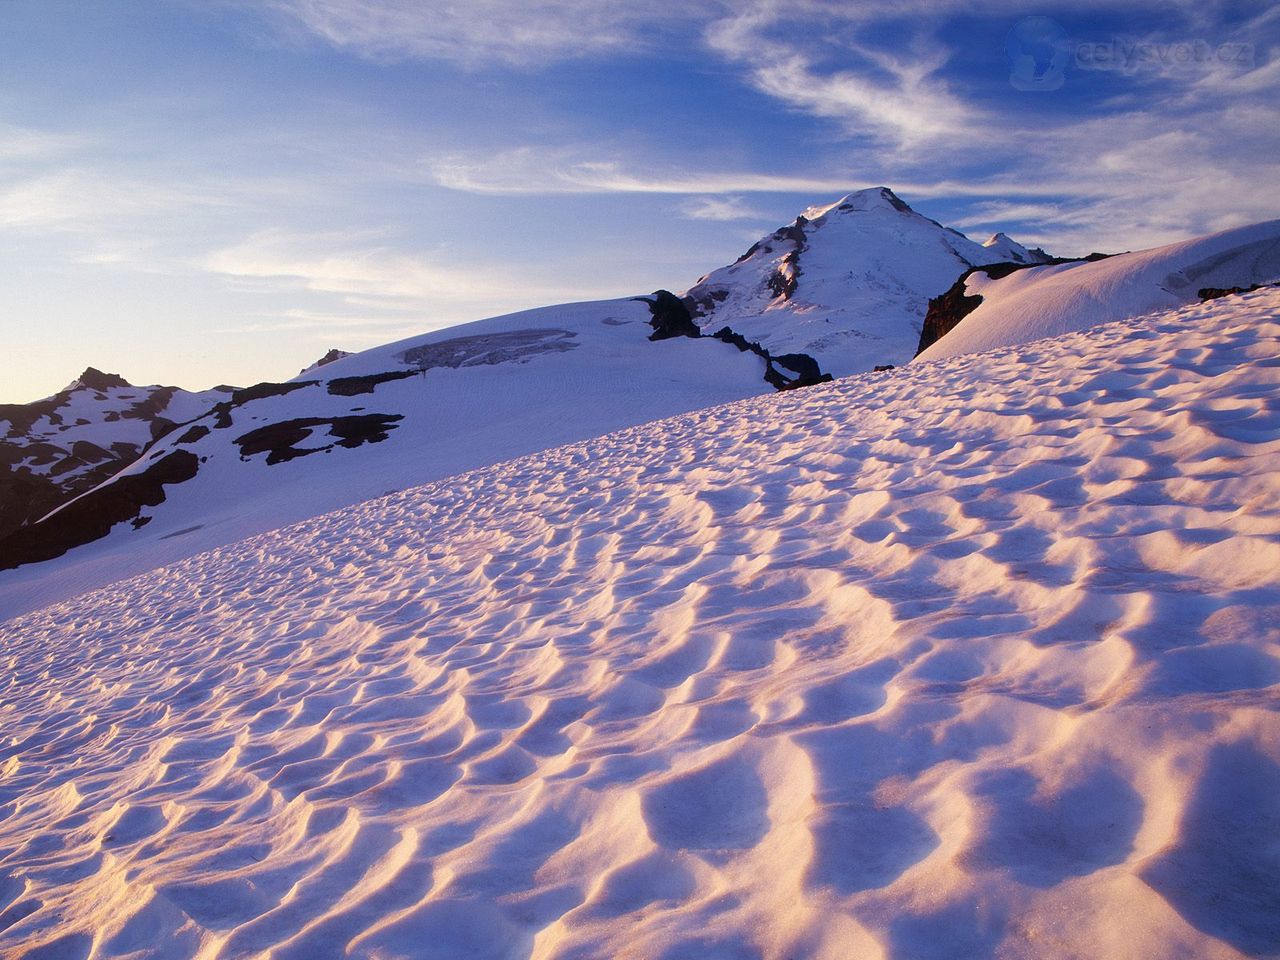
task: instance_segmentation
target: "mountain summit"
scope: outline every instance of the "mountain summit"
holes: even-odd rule
[[[1012,262],[1022,264],[1046,264],[1052,262],[1054,258],[1039,248],[1028,248],[1014,240],[1002,232],[997,232],[984,242],[983,246],[1000,257],[1001,261]]]
[[[1003,241],[987,247],[915,211],[886,186],[853,192],[828,205],[811,207],[792,222],[755,242],[735,263],[703,277],[685,292],[685,300],[698,325],[708,333],[726,325],[775,354],[801,353],[814,357],[824,371],[837,376],[869,370],[878,365],[904,363],[913,356],[930,299],[946,291],[959,275],[971,267],[1005,261],[1034,262],[1032,252],[1001,234]]]
[[[87,389],[101,392],[114,388],[131,388],[132,384],[124,378],[116,374],[106,373],[90,366],[65,389],[70,391],[82,387]]]

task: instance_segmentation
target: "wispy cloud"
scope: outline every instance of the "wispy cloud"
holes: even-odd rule
[[[217,328],[209,331],[216,334],[279,333],[295,333],[312,335],[321,340],[338,337],[346,344],[384,341],[399,334],[410,335],[424,331],[421,319],[415,315],[394,317],[351,314],[290,308],[276,313],[259,315],[241,322]]]
[[[823,68],[819,57],[830,52],[820,41],[837,25],[852,26],[874,19],[874,5],[819,3],[780,4],[774,0],[759,0],[708,26],[705,40],[712,51],[743,68],[754,87],[794,108],[840,122],[850,134],[876,136],[905,149],[956,134],[982,119],[981,112],[954,94],[936,74],[950,57],[946,45],[921,37],[911,41],[904,55],[892,55],[868,43],[846,41],[838,46],[842,66],[837,69]],[[797,35],[797,22],[813,21],[812,36]]]
[[[728,222],[746,220],[764,220],[769,219],[768,215],[749,205],[744,197],[736,195],[723,195],[721,196],[699,196],[691,199],[682,205],[681,212],[686,219],[719,222]]]
[[[382,242],[376,233],[304,233],[282,230],[259,231],[238,243],[210,253],[200,264],[211,273],[276,289],[301,291],[332,296],[338,302],[362,313],[357,317],[362,324],[391,312],[417,311],[420,315],[454,322],[541,304],[622,295],[628,292],[601,288],[584,283],[548,284],[522,275],[519,267],[460,264],[430,253],[409,253]],[[351,320],[355,315],[349,310],[329,315]]]
[[[88,137],[41,130],[0,122],[0,162],[19,160],[44,159],[66,154],[89,143]]]
[[[830,175],[778,174],[747,171],[713,171],[679,168],[660,170],[649,165],[640,173],[621,160],[599,159],[601,150],[589,148],[555,148],[519,147],[504,152],[468,155],[456,154],[423,161],[429,179],[442,187],[470,193],[497,195],[603,194],[612,193],[679,194],[710,194],[768,192],[825,193],[872,185]]]
[[[500,153],[454,154],[422,161],[429,181],[450,189],[483,195],[638,194],[699,195],[707,196],[764,193],[791,193],[815,200],[885,184],[915,197],[1054,197],[1081,185],[1079,176],[1058,179],[1040,174],[1020,178],[1010,171],[968,179],[917,179],[906,175],[872,180],[854,173],[779,173],[686,167],[661,169],[656,164],[615,159],[598,159],[602,151],[597,147],[548,148],[522,147]],[[934,173],[923,166],[911,173]]]
[[[180,188],[124,178],[116,178],[85,169],[71,168],[43,173],[33,177],[17,178],[0,185],[0,224],[12,228],[82,232],[89,231],[102,222],[132,216],[172,213],[195,206],[213,203],[212,199]]]
[[[373,59],[388,60],[411,58],[446,60],[480,67],[497,62],[523,66],[638,47],[660,30],[675,30],[708,14],[715,7],[707,0],[651,0],[643,5],[623,0],[482,0],[456,4],[423,3],[418,0],[271,0],[270,7],[283,17],[336,47]]]

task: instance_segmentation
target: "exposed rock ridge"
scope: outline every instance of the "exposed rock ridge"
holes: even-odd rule
[[[691,304],[687,298],[683,299],[666,290],[658,290],[650,297],[635,298],[648,304],[652,316],[649,324],[655,329],[648,339],[655,341],[678,337],[715,339],[735,347],[741,351],[753,353],[765,361],[764,379],[778,391],[831,381],[831,375],[822,372],[816,360],[805,354],[792,353],[774,356],[757,342],[750,341],[727,326],[709,335],[704,335],[692,319]]]

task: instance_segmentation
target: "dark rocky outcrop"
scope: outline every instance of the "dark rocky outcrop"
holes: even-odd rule
[[[355,448],[366,442],[375,443],[387,439],[389,432],[404,416],[384,414],[367,414],[330,418],[300,418],[278,422],[255,429],[235,439],[244,460],[261,453],[267,453],[266,464],[273,465],[311,454],[326,452],[337,446]],[[309,439],[319,428],[326,428],[333,441],[319,446],[302,448],[298,445]]]
[[[805,354],[790,354],[774,357],[758,343],[747,339],[727,326],[712,334],[712,338],[737,347],[740,351],[753,353],[765,361],[764,379],[777,390],[785,390],[832,381],[832,375],[821,373],[817,361]],[[778,365],[785,367],[795,375],[790,376],[778,369]]]
[[[757,342],[750,341],[727,326],[708,337],[731,345],[744,352],[751,352],[765,361],[764,379],[778,391],[830,381],[832,376],[822,373],[815,359],[805,354],[789,354],[773,356]],[[689,300],[680,298],[665,290],[659,290],[650,297],[634,298],[649,305],[652,317],[650,322],[655,331],[648,339],[656,341],[678,337],[697,339],[705,336],[694,321]]]
[[[635,299],[648,304],[651,314],[650,326],[654,329],[649,339],[655,341],[683,337],[696,339],[702,335],[698,326],[694,323],[688,306],[685,301],[666,290],[658,290],[650,297],[640,297]]]
[[[313,364],[300,370],[299,375],[303,375],[311,371],[353,355],[350,352],[341,350],[336,348],[332,348]]]
[[[966,294],[967,280],[976,272],[986,270],[982,267],[974,267],[964,272],[946,292],[929,300],[927,312],[923,323],[916,356],[956,327],[964,317],[973,312],[983,301],[983,296]]]
[[[418,374],[417,369],[408,371],[393,371],[377,374],[336,378],[327,382],[327,390],[329,394],[341,396],[353,396],[375,392],[377,386],[382,383],[409,378]]]
[[[177,387],[136,387],[120,376],[89,367],[66,388],[49,398],[32,403],[0,405],[0,540],[112,478],[141,455],[146,444],[115,440],[110,426],[93,432],[93,441],[67,432],[70,428],[91,426],[91,420],[78,415],[72,423],[67,411],[76,403],[83,413],[85,397],[106,402],[105,391],[115,391],[110,405],[97,416],[99,425],[139,421],[146,425],[150,443],[169,433],[176,425],[162,414],[179,391]]]
[[[118,523],[136,520],[144,507],[157,505],[165,501],[164,486],[185,482],[197,475],[199,463],[197,457],[188,451],[175,451],[152,463],[142,472],[117,477],[114,481],[99,486],[36,523],[18,529],[0,541],[0,570],[12,569],[25,564],[45,561],[62,555],[72,548],[101,539]]]
[[[180,444],[190,444],[198,441],[210,433],[210,429],[204,425],[198,424],[190,427],[179,437],[176,439],[175,443]]]
[[[47,399],[26,404],[0,404],[0,423],[8,423],[8,428],[4,435],[10,438],[23,438],[37,422],[47,417],[54,423],[60,423],[61,419],[57,412],[65,403],[69,396],[69,392],[65,391]]]
[[[783,257],[781,263],[764,280],[765,285],[775,297],[785,301],[793,298],[801,273],[800,258],[809,245],[805,227],[819,221],[811,221],[802,215],[791,224],[780,228],[768,236],[754,243],[734,262],[734,266],[744,263],[758,253],[773,254],[776,244],[791,243],[792,247]],[[691,289],[685,301],[693,316],[707,316],[714,311],[716,304],[725,300],[728,295],[728,291],[703,289],[702,285],[709,277],[703,276]]]
[[[264,382],[245,388],[234,391],[231,395],[229,402],[232,406],[240,406],[249,402],[273,397],[286,395],[297,390],[318,384],[319,380],[309,380],[284,383]]]
[[[61,485],[48,478],[28,472],[14,473],[0,465],[0,557],[2,557],[4,539],[15,531],[34,523],[66,501],[68,495]]]
[[[879,187],[879,195],[889,203],[892,207],[900,212],[907,213],[916,213],[905,201],[900,199],[889,187]]]
[[[133,385],[119,375],[103,372],[92,367],[88,367],[76,380],[79,385],[100,392],[113,388],[129,388]]]
[[[803,216],[799,216],[793,224],[778,230],[772,235],[775,240],[793,242],[794,246],[784,257],[781,263],[766,280],[766,284],[775,296],[785,301],[791,299],[796,289],[801,274],[800,257],[807,247],[807,238],[803,228],[809,221]]]
[[[107,460],[114,459],[115,455],[98,445],[86,440],[80,440],[72,443],[71,452],[72,457],[86,464],[99,463]]]
[[[286,383],[264,382],[245,388],[233,390],[229,399],[214,405],[209,413],[197,419],[202,419],[206,416],[214,416],[213,429],[227,429],[235,424],[231,414],[234,409],[254,401],[285,395],[309,387],[317,386],[321,381],[315,380],[306,380]]]
[[[724,289],[706,288],[700,289],[696,286],[682,299],[692,317],[701,317],[709,315],[715,308],[717,304],[724,302],[729,296],[729,291]],[[705,281],[705,277],[699,280],[699,286]]]
[[[1205,302],[1233,295],[1251,292],[1261,289],[1268,285],[1260,284],[1253,284],[1247,287],[1238,286],[1229,288],[1215,288],[1211,287],[1201,288],[1198,292],[1198,296],[1201,302]],[[1270,286],[1280,286],[1280,284],[1271,284]]]

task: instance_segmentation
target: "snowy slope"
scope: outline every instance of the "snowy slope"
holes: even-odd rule
[[[346,509],[0,625],[0,907],[4,956],[366,958],[945,959],[960,958],[1236,959],[1280,950],[1280,360],[1280,292],[1272,289],[1034,344],[725,405],[549,451]]]
[[[1197,301],[1200,289],[1243,287],[1280,281],[1280,221],[1268,221],[1158,248],[1124,254],[1092,262],[1078,262],[1020,270],[996,280],[977,270],[967,280],[964,293],[984,298],[950,333],[921,352],[921,360],[932,360],[1050,337],[1104,323]]]
[[[25,542],[0,542],[0,617],[209,549],[411,485],[687,410],[769,391],[760,358],[718,341],[677,337],[654,342],[649,304],[635,299],[550,307],[463,325],[335,360],[284,385],[267,385],[235,393],[232,399],[163,438],[141,460],[29,531]]]
[[[99,483],[134,461],[150,442],[177,423],[199,415],[229,394],[231,387],[195,393],[168,386],[135,386],[118,376],[89,368],[67,387],[50,397],[33,403],[0,405],[0,537],[27,523],[34,522],[50,510]]]
[[[971,266],[1005,261],[1036,262],[1044,253],[1030,251],[999,233],[984,246],[915,212],[887,187],[857,191],[825,207],[811,208],[790,225],[759,241],[736,263],[705,276],[684,294],[701,328],[708,334],[726,325],[776,354],[799,353],[813,357],[825,372],[838,376],[870,370],[877,365],[906,363],[915,352],[929,299],[944,292]]]
[[[265,385],[222,398],[222,409],[184,426],[131,464],[128,457],[99,464],[91,479],[44,502],[27,522],[91,487],[86,496],[11,540],[0,529],[0,616],[389,491],[669,414],[885,363],[900,363],[912,354],[928,296],[951,285],[970,264],[1038,257],[1001,233],[982,246],[914,212],[888,189],[878,187],[813,210],[749,251],[739,263],[706,277],[683,301],[669,295],[653,309],[631,300],[547,308],[451,329],[351,356],[334,349],[294,379],[295,392]],[[783,295],[774,293],[780,268],[796,282]],[[649,343],[655,316],[671,339]],[[332,388],[331,383],[369,377],[366,385]],[[692,343],[699,332],[723,343]],[[14,502],[36,502],[18,490]]]

